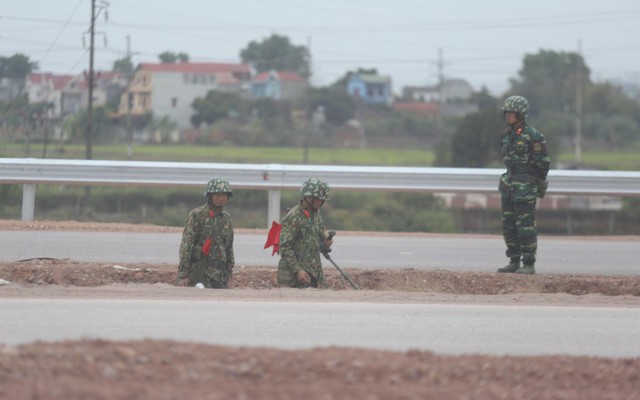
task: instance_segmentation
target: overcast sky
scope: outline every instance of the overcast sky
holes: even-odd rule
[[[496,95],[501,95],[508,87],[509,78],[517,78],[524,54],[536,54],[540,49],[570,52],[578,51],[578,43],[594,80],[621,79],[640,83],[640,1],[634,0],[268,0],[96,0],[97,10],[95,69],[111,69],[114,61],[127,55],[127,35],[130,39],[134,64],[158,61],[157,55],[163,51],[184,52],[195,62],[240,62],[239,53],[252,40],[260,41],[274,33],[287,36],[295,44],[309,47],[312,55],[313,85],[320,86],[331,84],[347,72],[359,68],[376,68],[379,73],[391,76],[396,94],[406,85],[435,85],[438,79],[439,52],[442,51],[442,71],[445,78],[464,78],[477,90],[484,86]],[[41,71],[68,74],[83,73],[89,65],[88,36],[92,0],[4,0],[0,12],[0,56],[10,56],[19,52],[39,63]]]

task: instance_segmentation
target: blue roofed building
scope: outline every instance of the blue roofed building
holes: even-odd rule
[[[391,105],[393,101],[391,78],[385,75],[373,74],[353,73],[349,78],[347,82],[347,90],[350,95],[357,98],[365,104],[374,104]]]

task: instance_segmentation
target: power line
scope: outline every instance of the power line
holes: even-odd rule
[[[43,63],[46,58],[62,33],[65,30],[69,23],[71,19],[81,4],[83,0],[80,0],[63,26],[59,31],[58,33],[45,53],[40,62],[41,63]]]

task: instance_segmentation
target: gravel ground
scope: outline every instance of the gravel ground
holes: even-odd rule
[[[39,342],[18,346],[0,346],[0,399],[300,399],[580,399],[640,399],[640,358],[618,359],[573,356],[501,357],[474,355],[446,356],[424,351],[393,352],[346,348],[321,348],[299,351],[214,346],[192,343],[144,340],[127,342],[86,340],[48,343]],[[621,277],[543,274],[534,276],[444,271],[346,269],[362,291],[352,290],[334,270],[326,270],[330,289],[285,289],[275,287],[275,269],[261,266],[239,267],[235,271],[231,289],[215,291],[216,301],[251,299],[255,301],[337,301],[402,303],[488,304],[566,306],[640,307],[640,276]],[[173,286],[176,269],[174,265],[82,263],[71,260],[37,259],[0,264],[0,304],[2,298],[136,298],[155,299],[178,298],[210,298],[214,291]],[[178,228],[115,224],[92,224],[72,222],[40,222],[0,221],[0,229],[172,231]]]

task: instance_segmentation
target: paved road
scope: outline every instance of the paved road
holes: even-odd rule
[[[265,346],[290,349],[336,346],[358,347],[402,351],[413,349],[428,350],[445,354],[462,354],[527,355],[556,354],[619,357],[640,357],[640,308],[602,308],[397,304],[226,301],[204,300],[141,300],[3,299],[0,309],[0,343],[17,344],[41,340],[52,341],[87,338],[102,338],[110,340],[149,339],[168,339],[237,346]]]
[[[375,268],[407,268],[430,269],[438,268],[450,270],[491,272],[506,263],[502,239],[497,236],[444,236],[344,235],[337,234],[332,257],[340,267]],[[179,233],[146,233],[35,231],[0,231],[0,261],[12,261],[37,257],[68,258],[79,261],[113,262],[178,263]],[[600,240],[592,238],[570,238],[540,237],[539,244],[537,270],[541,273],[625,274],[630,275],[640,274],[640,239]],[[278,256],[271,256],[270,250],[263,250],[265,234],[237,234],[235,244],[236,261],[238,265],[256,266],[277,266]]]

